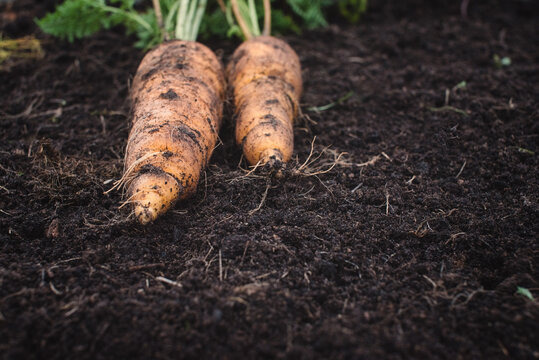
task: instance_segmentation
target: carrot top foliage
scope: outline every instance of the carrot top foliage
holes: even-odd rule
[[[135,33],[139,40],[136,44],[137,47],[148,48],[156,44],[161,40],[154,9],[148,9],[142,12],[135,10],[135,0],[112,0],[108,3],[104,0],[67,0],[56,8],[55,12],[48,14],[43,18],[36,21],[41,30],[51,35],[72,41],[77,38],[87,37],[103,29],[108,29],[116,25],[124,25],[128,34]]]
[[[336,14],[352,23],[356,23],[362,14],[367,11],[368,0],[271,0],[271,17],[272,31],[280,34],[289,32],[300,33],[302,29],[313,29],[328,26],[327,14]],[[228,27],[227,36],[233,36],[244,37],[240,28],[234,21],[232,13],[230,0],[224,1],[226,9],[224,13],[217,5],[209,6],[203,22],[201,32],[203,36],[223,36],[223,28]],[[237,0],[238,6],[250,29],[255,37],[258,32],[258,23],[262,21],[265,13],[262,1],[242,0]]]
[[[107,29],[116,25],[123,25],[129,35],[135,33],[139,40],[134,46],[148,49],[167,39],[195,40],[197,36],[200,25],[206,6],[207,0],[153,0],[153,6],[139,11],[134,0],[66,0],[56,8],[55,12],[47,14],[44,18],[35,21],[45,33],[72,41],[76,38],[82,38],[93,34],[102,29]]]
[[[185,0],[152,0],[152,7],[149,0],[65,0],[51,13],[40,19],[36,19],[37,24],[44,32],[69,41],[89,36],[103,29],[107,29],[122,24],[128,34],[135,34],[138,40],[134,45],[139,48],[148,49],[167,39],[195,40],[199,34],[204,38],[212,36],[241,36],[241,31],[234,21],[229,1]],[[300,32],[302,28],[311,29],[328,25],[326,13],[337,13],[351,22],[356,22],[366,9],[367,0],[272,0],[272,10],[271,21],[273,31],[277,33]],[[261,19],[264,13],[261,1],[247,0],[239,0],[240,7],[247,10],[256,9],[250,12],[249,17],[254,24],[253,14]]]

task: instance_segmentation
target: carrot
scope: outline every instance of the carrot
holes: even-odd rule
[[[241,29],[247,40],[236,49],[227,67],[227,78],[233,94],[236,116],[236,142],[242,146],[244,156],[251,165],[261,165],[266,164],[279,167],[284,163],[290,160],[293,152],[293,122],[299,111],[299,101],[302,90],[301,68],[299,58],[292,48],[285,41],[269,36],[270,28],[270,8],[268,0],[264,0],[265,14],[264,31],[262,35],[257,34],[256,27],[249,28],[241,14],[236,0],[231,0],[232,7]],[[255,22],[251,19],[251,26]]]
[[[128,140],[125,158],[125,175],[129,181],[128,188],[129,201],[133,203],[135,215],[142,225],[154,220],[161,214],[165,212],[179,199],[183,199],[189,196],[195,191],[201,172],[206,165],[216,143],[221,122],[223,100],[225,87],[224,72],[220,63],[213,53],[204,45],[194,42],[177,40],[162,44],[147,54],[139,66],[132,85],[133,123]]]
[[[180,17],[177,37],[182,38],[185,32],[191,40],[175,40],[161,44],[145,55],[137,70],[131,89],[133,121],[126,148],[124,168],[124,175],[117,185],[127,186],[128,203],[132,203],[135,216],[142,225],[152,221],[172,207],[177,200],[187,198],[195,192],[200,176],[210,157],[216,144],[221,121],[225,87],[224,69],[214,53],[207,47],[194,41],[197,32],[185,26],[186,20]],[[184,12],[178,11],[178,17],[185,16],[185,9],[180,9]],[[198,17],[190,16],[199,23]]]

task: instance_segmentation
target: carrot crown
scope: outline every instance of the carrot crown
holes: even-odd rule
[[[260,30],[255,3],[254,0],[230,0],[230,2],[234,15],[243,34],[246,39],[262,35],[270,35],[271,31],[271,9],[270,0],[263,0],[264,10],[264,27],[262,33]]]
[[[176,39],[194,41],[196,40],[207,3],[207,0],[178,0],[174,1],[168,10],[164,19],[163,16],[159,0],[152,0],[158,24],[164,35],[165,40],[172,38]]]

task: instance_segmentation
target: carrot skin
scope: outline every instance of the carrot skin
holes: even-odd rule
[[[125,172],[124,177],[128,179],[128,199],[133,205],[136,218],[143,224],[149,223],[172,207],[177,200],[186,198],[194,193],[202,170],[206,166],[216,144],[221,123],[223,101],[225,92],[224,68],[211,50],[197,42],[176,40],[164,43],[148,53],[141,62],[134,79],[131,91],[133,120],[125,155]]]
[[[299,101],[302,91],[302,83],[300,62],[298,56],[286,42],[270,36],[260,36],[246,41],[236,49],[227,67],[227,76],[231,90],[233,94],[236,113],[236,142],[242,146],[244,155],[251,165],[289,161],[293,152],[293,122],[299,111]]]

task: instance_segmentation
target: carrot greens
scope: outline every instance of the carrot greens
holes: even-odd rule
[[[134,46],[145,49],[149,49],[166,39],[196,40],[208,0],[153,0],[153,7],[141,10],[136,9],[135,0],[112,0],[108,1],[102,0],[67,0],[56,8],[55,12],[47,14],[44,18],[35,21],[44,32],[67,40],[71,42],[77,39],[89,36],[103,29],[108,29],[117,25],[123,25],[128,34],[135,34],[138,40]]]

